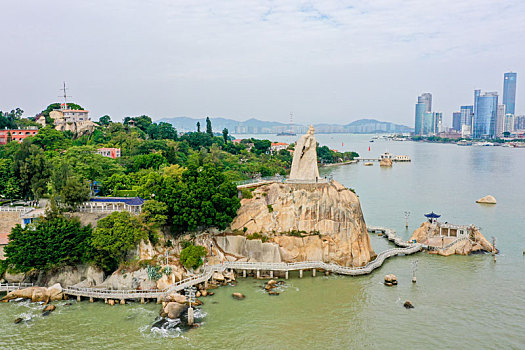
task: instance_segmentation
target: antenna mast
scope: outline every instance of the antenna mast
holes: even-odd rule
[[[62,97],[63,97],[64,101],[63,108],[61,109],[67,109],[67,92],[68,88],[66,87],[66,83],[64,80],[63,84],[63,88],[59,90],[63,92],[63,96],[59,96]],[[71,97],[70,95],[69,97]]]

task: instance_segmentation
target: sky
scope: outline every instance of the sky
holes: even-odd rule
[[[157,119],[180,116],[196,117],[209,116],[245,120],[251,118],[287,122],[292,111],[296,123],[346,123],[363,118],[373,118],[413,126],[415,104],[420,93],[433,93],[433,110],[444,112],[444,124],[451,124],[451,115],[461,105],[472,104],[474,89],[503,92],[503,72],[518,72],[516,114],[525,114],[525,0],[472,0],[251,1],[145,0],[1,0],[0,5],[1,22],[0,39],[0,111],[21,107],[27,116],[35,115],[49,104],[60,100],[62,83],[66,80],[71,100],[89,110],[93,120],[107,113],[114,120],[145,114]]]

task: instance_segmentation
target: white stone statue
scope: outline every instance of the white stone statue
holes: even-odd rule
[[[298,141],[295,147],[291,170],[289,180],[299,180],[318,181],[319,177],[319,174],[317,162],[317,155],[316,151],[317,143],[314,134],[314,130],[313,126],[310,126],[307,134],[302,136]]]

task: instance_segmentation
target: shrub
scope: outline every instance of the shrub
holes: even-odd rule
[[[270,205],[267,205],[268,210],[270,213],[273,212],[273,206],[269,204]]]
[[[159,266],[154,266],[148,265],[147,267],[147,271],[148,277],[150,280],[155,281],[159,280],[162,276],[161,267]]]
[[[247,235],[246,238],[250,240],[259,239],[264,243],[268,241],[268,237],[267,236],[260,233],[252,233],[254,234]]]
[[[249,199],[253,198],[253,194],[252,193],[249,189],[245,188],[241,189],[241,195],[243,199]]]
[[[136,190],[117,190],[115,191],[114,192],[114,196],[117,197],[135,197],[138,195]]]
[[[184,267],[189,268],[195,269],[203,264],[203,257],[205,257],[207,253],[206,249],[202,246],[189,245],[181,251],[180,257],[180,261]]]

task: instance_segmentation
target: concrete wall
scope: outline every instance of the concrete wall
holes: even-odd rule
[[[0,211],[0,233],[10,233],[12,228],[21,223],[20,212],[6,212]]]

